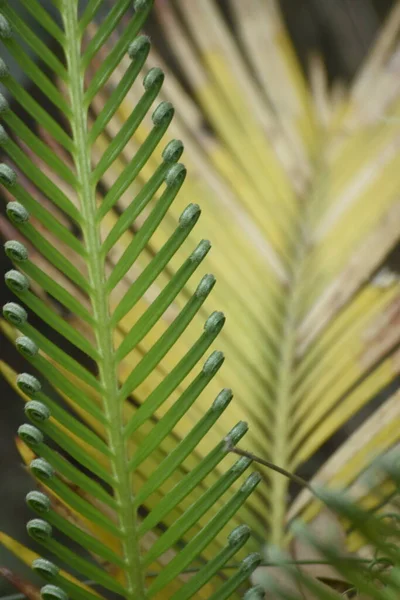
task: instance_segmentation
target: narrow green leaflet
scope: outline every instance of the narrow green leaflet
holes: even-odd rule
[[[14,267],[4,278],[14,297],[3,307],[3,316],[17,331],[15,345],[27,362],[27,372],[18,374],[16,385],[26,399],[25,412],[30,422],[21,425],[17,433],[31,456],[29,470],[43,488],[29,492],[26,502],[36,515],[26,524],[29,535],[67,571],[45,558],[36,558],[31,567],[47,582],[40,592],[45,600],[94,600],[96,593],[73,577],[90,580],[101,589],[134,600],[159,596],[179,600],[192,597],[213,580],[220,598],[233,597],[261,560],[251,554],[231,578],[221,577],[221,570],[242,548],[251,535],[248,527],[234,523],[228,539],[218,539],[219,532],[226,527],[261,480],[256,473],[242,479],[252,460],[242,458],[233,465],[223,462],[229,452],[225,438],[207,454],[196,450],[232,401],[232,391],[224,388],[182,439],[176,437],[175,428],[216,377],[225,357],[217,348],[206,354],[224,326],[225,316],[218,310],[204,316],[204,330],[194,334],[187,350],[160,379],[160,366],[203,313],[203,304],[215,285],[214,275],[202,273],[189,294],[187,286],[212,246],[206,239],[192,243],[192,233],[202,211],[196,203],[187,206],[158,251],[152,252],[152,242],[185,181],[186,169],[180,161],[184,149],[181,140],[163,140],[175,113],[171,103],[158,100],[165,74],[157,66],[142,74],[150,48],[149,38],[140,32],[152,8],[152,0],[136,0],[132,17],[132,0],[116,0],[107,12],[101,0],[58,0],[53,3],[57,18],[36,0],[2,3],[0,34],[3,44],[25,72],[29,85],[22,87],[3,61],[0,65],[0,79],[7,92],[0,99],[0,143],[7,158],[0,166],[0,181],[5,191],[7,215],[22,239],[6,241],[5,250]],[[99,154],[98,143],[133,86],[143,84],[141,94],[117,132]],[[120,161],[134,134],[142,128],[149,129],[129,161]],[[19,8],[24,7],[53,40],[48,45],[35,33]],[[227,436],[235,444],[248,430],[241,422]],[[142,174],[161,148],[163,155],[143,184]],[[134,393],[143,383],[150,386],[146,399],[138,403]],[[193,564],[203,565],[191,581],[180,575]],[[157,328],[171,306],[175,315],[163,330]],[[109,84],[114,70],[127,65],[119,81]],[[72,552],[64,538],[78,544],[83,553]],[[210,485],[204,480],[218,468],[217,480]],[[131,197],[123,211],[119,205],[122,195]],[[101,110],[91,111],[91,103],[100,98]],[[144,352],[142,345],[151,332],[153,340]],[[122,324],[127,318],[130,324],[122,337]],[[167,552],[173,559],[161,570]],[[108,40],[113,40],[106,55],[102,50]],[[29,127],[19,108],[29,117]]]

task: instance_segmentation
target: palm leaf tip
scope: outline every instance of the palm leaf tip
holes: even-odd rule
[[[41,590],[41,597],[45,600],[68,600],[68,595],[60,587],[50,584],[46,584]],[[42,574],[42,571],[39,572]]]
[[[0,143],[11,164],[0,164],[0,180],[7,198],[6,213],[14,228],[27,242],[8,240],[4,249],[14,268],[5,274],[5,283],[21,303],[7,302],[1,327],[33,370],[16,375],[6,366],[1,371],[24,401],[28,422],[18,428],[20,454],[41,490],[28,493],[26,503],[37,515],[26,524],[29,535],[55,558],[55,563],[24,551],[21,556],[47,582],[41,590],[42,598],[92,600],[99,595],[56,564],[58,559],[70,569],[109,592],[136,599],[159,594],[179,600],[189,599],[210,585],[229,598],[240,587],[258,563],[254,555],[245,560],[237,575],[226,581],[220,571],[232,556],[243,558],[242,547],[252,538],[236,514],[261,481],[254,473],[239,483],[251,460],[240,460],[227,470],[223,462],[227,454],[223,439],[226,423],[233,424],[225,414],[234,394],[220,383],[224,352],[215,349],[200,363],[225,324],[223,312],[208,310],[208,297],[216,282],[214,275],[203,273],[195,285],[190,279],[212,247],[206,238],[195,244],[192,231],[202,213],[198,202],[173,208],[188,172],[180,161],[184,147],[178,136],[167,141],[159,160],[155,155],[174,118],[173,104],[164,98],[152,109],[165,82],[164,71],[155,65],[144,75],[141,93],[114,137],[106,133],[132,90],[150,51],[150,38],[139,33],[153,2],[135,1],[135,13],[106,57],[99,62],[102,49],[130,8],[128,0],[117,1],[82,47],[82,37],[102,3],[92,0],[80,15],[78,0],[58,2],[59,23],[35,0],[26,5],[34,21],[38,19],[63,52],[63,58],[44,45],[11,5],[2,6],[0,38],[54,111],[47,113],[39,101],[17,82],[1,61],[0,76],[13,102],[0,97],[0,109],[5,125],[0,131]],[[215,400],[204,412],[198,409],[198,397],[209,386]],[[17,103],[39,127],[29,129],[11,108]],[[135,134],[147,131],[127,162],[123,157]],[[229,434],[236,442],[247,432],[247,426],[240,422]],[[127,67],[114,87],[106,85],[120,64]],[[83,551],[75,554],[58,539],[60,532]],[[48,325],[45,334],[28,319],[32,312]],[[187,580],[185,572],[196,560],[201,565],[196,576]],[[41,64],[26,53],[26,46],[43,59]],[[151,579],[146,573],[149,567],[160,569]],[[218,537],[231,529],[227,544]],[[194,330],[200,323],[203,329],[197,339]],[[179,363],[170,360],[176,347]],[[2,538],[15,553],[17,545]],[[125,211],[119,208],[130,196]],[[91,107],[102,107],[97,115]]]
[[[12,324],[16,326],[20,326],[26,322],[28,317],[27,312],[20,305],[13,302],[10,302],[3,306],[3,314],[6,319]]]
[[[0,180],[2,184],[8,187],[13,186],[17,180],[17,176],[14,170],[6,164],[0,164]],[[8,206],[8,214],[18,222],[28,221],[29,214],[23,206],[16,202],[11,202]]]

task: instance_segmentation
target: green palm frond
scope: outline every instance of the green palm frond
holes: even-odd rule
[[[230,2],[235,28],[243,53],[215,3],[207,1],[193,7],[183,0],[173,9],[170,3],[158,3],[158,14],[169,42],[179,56],[181,66],[214,133],[207,156],[214,166],[213,175],[229,182],[246,216],[253,214],[252,225],[263,228],[271,249],[263,276],[251,298],[268,298],[258,313],[261,321],[275,325],[264,338],[271,352],[269,359],[253,352],[269,381],[263,399],[246,401],[244,406],[252,433],[250,450],[293,472],[309,459],[327,439],[382,390],[393,389],[397,374],[398,330],[388,333],[389,322],[397,313],[399,287],[396,278],[386,287],[379,287],[374,278],[382,263],[398,243],[399,230],[397,157],[399,94],[396,78],[391,75],[398,47],[399,9],[396,5],[374,49],[350,90],[338,97],[329,91],[321,61],[311,62],[311,94],[307,89],[289,45],[275,2]],[[382,420],[371,418],[368,450],[352,444],[354,466],[340,484],[349,485],[376,453],[384,452],[398,441],[394,425],[391,435],[384,433]],[[271,475],[270,509],[266,514],[276,543],[282,537],[287,481]],[[321,481],[332,484],[340,478],[339,468]],[[200,150],[206,146],[200,134],[191,126]],[[263,413],[263,450],[257,428]],[[241,321],[245,330],[250,330],[244,313]],[[346,459],[343,455],[343,467],[348,466],[350,442]],[[285,274],[276,268],[276,254]],[[246,187],[239,184],[247,172]],[[167,98],[174,97],[169,85]],[[398,418],[395,407],[390,418]],[[374,432],[371,424],[379,422]]]
[[[362,499],[356,480],[373,458],[398,444],[398,326],[399,279],[395,272],[384,285],[381,276],[399,241],[398,165],[399,91],[394,71],[398,49],[400,10],[396,4],[361,70],[348,89],[328,85],[323,63],[316,55],[310,62],[310,88],[304,78],[293,52],[276,2],[232,0],[229,5],[233,26],[215,1],[206,0],[194,6],[190,1],[156,2],[156,16],[180,67],[181,79],[169,72],[161,96],[179,107],[169,132],[183,140],[188,151],[189,175],[177,203],[190,199],[203,204],[205,217],[199,224],[205,236],[215,239],[221,252],[206,258],[218,278],[218,289],[228,321],[236,325],[222,349],[232,358],[224,371],[239,398],[241,415],[250,425],[244,448],[292,473],[298,471],[353,418],[358,426],[316,476],[316,481],[336,487],[354,487],[354,496]],[[263,489],[261,516],[265,539],[284,544],[286,516],[302,515],[308,520],[314,518],[320,509],[307,490],[291,505],[287,502],[288,480],[272,473]],[[111,138],[139,95],[133,89],[106,130]],[[148,136],[149,125],[146,121],[136,133],[129,147],[133,148]],[[162,64],[162,57],[152,48],[148,64]],[[260,511],[259,494],[254,494],[247,504]],[[108,94],[93,108],[100,112]],[[372,507],[376,499],[365,497],[364,502]],[[128,158],[122,153],[118,173]],[[163,240],[155,238],[155,251]],[[241,285],[234,284],[239,273]]]
[[[2,7],[1,31],[4,44],[32,81],[32,95],[1,65],[0,74],[17,110],[12,112],[3,98],[0,105],[4,125],[0,137],[7,159],[0,172],[15,237],[5,247],[15,266],[5,280],[26,310],[13,301],[5,306],[3,331],[36,371],[16,376],[5,363],[0,370],[24,398],[31,425],[22,427],[19,451],[52,500],[47,521],[94,555],[101,568],[84,560],[76,567],[69,550],[47,537],[48,525],[34,522],[30,534],[44,537],[44,545],[87,578],[123,596],[167,598],[233,598],[261,558],[252,553],[233,574],[222,567],[245,556],[241,548],[248,536],[247,553],[268,547],[292,549],[294,531],[340,571],[347,584],[374,598],[396,598],[396,557],[392,556],[389,591],[361,585],[366,572],[361,564],[342,565],[340,549],[322,546],[314,532],[324,504],[341,517],[346,556],[355,559],[381,548],[379,539],[355,526],[358,516],[384,513],[397,492],[397,474],[384,472],[375,488],[364,484],[364,473],[374,459],[395,449],[399,442],[399,278],[390,266],[399,241],[399,161],[400,91],[395,71],[399,48],[400,9],[397,3],[358,75],[348,88],[336,83],[330,88],[320,56],[311,57],[308,84],[297,61],[275,0],[228,0],[229,20],[216,0],[155,1],[154,15],[179,66],[178,77],[145,35],[138,35],[151,9],[148,2],[92,0],[76,18],[76,0],[53,2],[63,19],[57,21],[35,0],[18,0],[53,40],[47,47],[9,3]],[[293,501],[285,473],[301,475],[323,446],[344,430],[345,438]],[[288,576],[312,597],[337,598],[338,594],[295,568]],[[297,588],[282,591],[267,575],[245,598],[262,598],[263,591],[297,599]],[[244,484],[240,477],[257,455],[279,470],[262,471],[263,484],[256,470]],[[52,580],[74,598],[84,593],[65,574]],[[340,494],[315,494],[319,487],[347,490],[348,506]],[[310,524],[307,534],[290,526],[298,517]],[[28,323],[30,313],[37,315],[47,329]],[[218,335],[218,349],[203,361]],[[234,463],[232,446],[245,455]],[[120,531],[136,531],[126,543]],[[0,538],[7,547],[19,551],[7,537]],[[54,439],[62,454],[42,439]],[[31,504],[43,511],[43,497]],[[179,161],[184,147],[187,170]],[[274,562],[281,565],[283,555],[274,553]],[[31,60],[28,48],[42,61]]]
[[[24,409],[30,421],[19,428],[19,437],[32,452],[28,469],[48,493],[32,492],[26,502],[39,514],[26,525],[30,536],[66,566],[106,590],[127,598],[162,597],[188,598],[203,588],[233,555],[245,556],[241,551],[251,531],[234,516],[261,480],[257,473],[240,480],[252,460],[224,460],[228,452],[226,437],[238,442],[248,429],[243,421],[225,432],[207,455],[197,449],[232,400],[232,390],[224,388],[197,422],[190,410],[218,372],[225,359],[219,349],[206,356],[226,321],[222,312],[212,311],[200,330],[190,325],[197,314],[204,320],[203,304],[215,284],[215,276],[208,274],[193,280],[190,294],[182,291],[209,251],[208,240],[193,242],[193,229],[201,213],[198,204],[190,203],[180,214],[159,250],[148,260],[148,245],[170,208],[185,179],[186,169],[179,161],[184,147],[178,139],[165,143],[160,162],[153,168],[152,156],[162,141],[175,112],[171,104],[163,101],[153,108],[165,76],[156,66],[145,75],[140,99],[97,161],[92,148],[136,80],[137,87],[150,46],[148,38],[138,34],[148,16],[153,2],[135,1],[135,13],[87,86],[86,73],[132,3],[119,0],[105,17],[91,40],[83,47],[82,36],[102,3],[91,1],[81,15],[78,0],[57,2],[60,24],[47,14],[43,24],[59,46],[63,57],[44,46],[11,4],[4,5],[0,23],[3,44],[25,71],[41,97],[62,115],[58,120],[34,95],[29,95],[2,63],[2,80],[10,96],[42,129],[46,145],[2,99],[2,146],[8,158],[0,167],[0,180],[12,200],[6,206],[8,218],[30,247],[11,239],[4,247],[15,268],[5,274],[6,283],[18,300],[5,304],[2,315],[18,332],[16,347],[29,363],[31,371],[17,375],[16,385],[27,401]],[[94,593],[44,559],[37,558],[32,567],[52,583],[42,589],[42,597],[95,598]],[[99,186],[149,112],[152,130],[100,200]],[[125,55],[131,60],[115,92],[92,123],[91,106]],[[255,553],[246,558],[239,576],[219,584],[220,598],[229,595],[246,580],[261,559]],[[130,205],[114,219],[113,227],[104,232],[104,224],[124,192],[131,193]],[[161,335],[154,328],[178,295],[183,296],[180,307]],[[132,186],[146,164],[154,170],[147,184],[132,194]],[[82,557],[57,540],[57,529],[86,551]],[[147,216],[123,252],[120,242],[142,214]],[[166,357],[175,364],[161,381],[151,375]],[[27,52],[26,43],[54,74],[52,80]],[[188,583],[182,573],[194,563],[204,568]],[[184,420],[192,424],[178,440],[172,433],[176,424]],[[29,321],[32,312],[51,329],[46,335]],[[180,338],[189,327],[193,341],[182,354]],[[148,397],[139,408],[134,392],[142,385]],[[120,323],[135,318],[122,339]],[[66,319],[49,299],[56,300],[69,313]],[[144,339],[150,346],[137,360],[137,351]],[[33,4],[26,5],[40,21],[44,15]],[[161,283],[161,290],[150,305],[145,301]],[[15,331],[4,323],[2,331],[12,339]],[[107,568],[95,565],[86,553],[96,556]],[[221,544],[215,539],[220,532],[230,537]],[[149,584],[145,572],[159,569]],[[134,272],[134,280],[126,286],[126,274]],[[12,381],[13,375],[4,365],[2,373]],[[59,145],[63,152],[53,152],[51,144]]]

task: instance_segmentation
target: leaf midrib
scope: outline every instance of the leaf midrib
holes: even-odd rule
[[[74,142],[74,159],[79,187],[78,192],[82,217],[82,232],[87,252],[87,263],[91,290],[90,295],[94,318],[94,328],[99,356],[97,363],[102,391],[103,410],[107,421],[105,427],[109,446],[112,453],[110,460],[115,481],[114,488],[115,497],[118,505],[118,513],[126,570],[127,598],[141,600],[145,599],[144,580],[140,560],[139,539],[135,512],[132,505],[132,493],[131,478],[128,468],[128,459],[123,434],[122,404],[118,398],[118,375],[113,340],[113,331],[110,321],[109,300],[106,288],[106,279],[101,250],[100,228],[96,216],[97,209],[95,187],[92,181],[90,146],[88,141],[87,112],[84,101],[84,79],[81,66],[81,38],[78,17],[78,0],[62,0],[65,35],[65,51],[68,68],[71,106],[71,125]]]
[[[291,415],[293,408],[291,399],[293,382],[293,374],[296,348],[298,307],[301,290],[301,281],[307,244],[303,234],[295,248],[293,254],[295,258],[292,264],[292,273],[287,292],[288,296],[285,308],[282,330],[282,344],[280,348],[280,358],[278,367],[275,399],[276,407],[276,419],[274,425],[274,439],[271,458],[272,463],[290,472],[291,468],[290,458],[291,454],[290,438],[291,434]],[[270,519],[271,529],[269,541],[278,548],[283,545],[284,527],[287,504],[287,493],[289,480],[276,472],[271,472],[271,515]]]
[[[295,375],[299,312],[303,297],[303,275],[309,248],[309,234],[315,205],[318,201],[320,190],[319,184],[322,177],[318,163],[315,167],[316,179],[311,185],[303,204],[303,209],[300,213],[297,224],[297,242],[293,247],[291,254],[292,259],[290,276],[286,291],[287,297],[282,320],[282,341],[277,372],[275,401],[276,407],[271,458],[271,462],[288,472],[292,472],[292,456],[293,394]],[[271,509],[269,517],[270,529],[269,542],[277,547],[284,546],[285,522],[288,502],[287,497],[289,479],[276,472],[272,472],[270,477],[271,487],[270,499]]]

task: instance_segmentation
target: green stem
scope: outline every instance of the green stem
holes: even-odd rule
[[[91,300],[94,317],[94,329],[96,336],[99,358],[97,362],[102,390],[103,407],[106,419],[108,442],[112,455],[110,459],[115,482],[114,491],[118,506],[119,526],[124,535],[123,544],[127,592],[125,597],[132,600],[144,600],[146,596],[143,573],[141,566],[136,514],[132,506],[132,483],[128,468],[128,457],[123,435],[123,424],[122,405],[118,398],[119,389],[108,295],[106,291],[106,276],[101,251],[101,240],[99,226],[96,219],[97,210],[95,188],[92,177],[90,147],[88,140],[88,120],[84,100],[84,81],[81,56],[81,36],[78,18],[78,0],[62,0],[62,9],[65,31],[65,50],[70,81],[71,117],[74,145],[74,158],[78,181],[78,190],[82,215],[82,231],[87,251],[87,260],[91,290]]]
[[[281,354],[277,371],[276,394],[274,399],[276,404],[276,419],[273,430],[273,448],[269,458],[271,463],[278,466],[282,470],[271,474],[271,509],[268,516],[271,530],[269,541],[278,547],[283,545],[283,540],[285,532],[285,522],[287,507],[288,480],[298,476],[282,477],[278,473],[290,473],[292,465],[293,453],[292,435],[294,407],[292,398],[296,360],[296,354],[298,327],[305,293],[303,282],[309,248],[310,231],[315,218],[315,210],[324,191],[326,177],[324,155],[316,152],[314,164],[315,182],[309,190],[307,197],[302,198],[302,208],[298,222],[297,231],[297,242],[291,250],[291,276],[287,289],[282,291],[287,297],[283,321]],[[319,496],[308,484],[306,485],[314,495]],[[296,483],[301,483],[299,477]]]
[[[282,291],[287,297],[283,321],[281,353],[277,373],[275,404],[276,404],[276,419],[273,429],[273,443],[270,458],[271,464],[279,465],[280,472],[276,467],[271,475],[271,507],[269,519],[271,529],[270,542],[278,547],[283,545],[287,504],[288,480],[298,476],[282,477],[278,473],[289,474],[290,470],[293,450],[291,440],[292,430],[293,402],[292,397],[296,356],[297,333],[304,291],[303,286],[303,278],[308,250],[309,229],[315,207],[321,193],[321,185],[324,179],[323,159],[316,159],[319,164],[315,164],[315,173],[321,173],[316,183],[310,191],[308,197],[303,200],[304,208],[299,219],[297,241],[292,250],[291,275],[287,290]],[[309,489],[316,495],[315,491],[305,482]],[[298,477],[296,482],[301,483]]]
[[[285,315],[283,324],[281,354],[278,368],[275,400],[276,406],[276,419],[273,430],[274,441],[271,456],[271,463],[280,467],[280,472],[275,469],[271,476],[271,512],[270,517],[271,535],[270,539],[271,543],[277,546],[282,546],[283,541],[285,517],[287,506],[287,491],[289,479],[284,477],[280,477],[279,473],[289,473],[290,463],[290,428],[292,408],[291,398],[296,345],[298,308],[301,289],[301,283],[306,247],[304,235],[300,235],[300,239],[293,252],[294,260],[292,267],[292,276],[287,293],[287,299]]]
[[[308,489],[316,496],[316,493],[308,482],[302,478],[282,468],[267,460],[261,458],[250,452],[246,451],[234,446],[228,446],[229,451],[232,453],[249,458],[253,461],[258,463],[284,476],[288,479],[298,484],[299,485]]]

